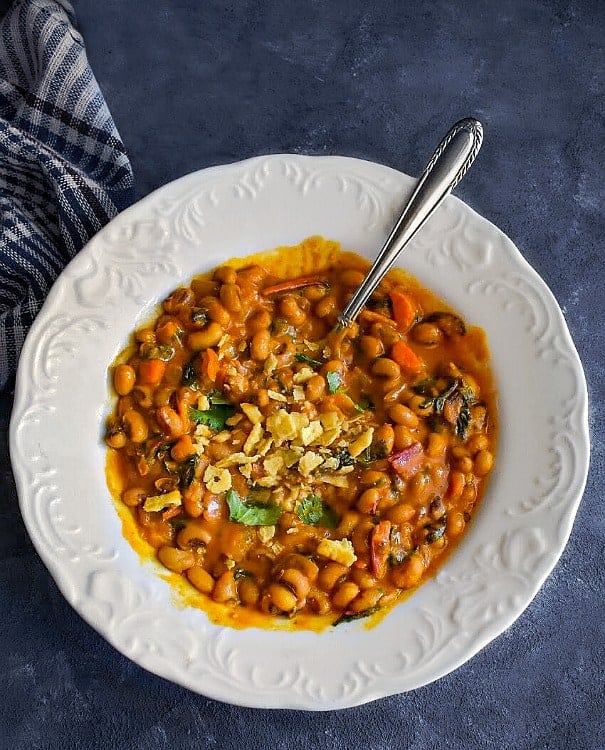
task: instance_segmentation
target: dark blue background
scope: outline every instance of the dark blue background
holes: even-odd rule
[[[457,671],[425,689],[332,714],[248,710],[213,702],[146,673],[117,653],[66,604],[30,543],[20,517],[8,457],[6,432],[13,394],[0,395],[0,747],[21,750],[36,748],[246,748],[363,748],[381,750],[389,748],[605,748],[605,687],[603,443],[604,357],[603,332],[605,163],[604,72],[605,3],[534,0],[408,2],[355,0],[228,3],[191,0],[76,0],[75,7],[92,65],[131,158],[139,195],[195,169],[271,152],[355,155],[418,174],[438,138],[458,118],[472,114],[483,120],[486,140],[476,165],[455,193],[503,229],[548,283],[562,307],[586,369],[591,397],[592,470],[571,538],[558,566],[528,609],[509,630]]]

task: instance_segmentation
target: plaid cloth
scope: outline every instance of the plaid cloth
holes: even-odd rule
[[[54,281],[65,265],[104,224],[133,200],[133,182],[131,168],[118,133],[89,66],[80,34],[75,29],[72,8],[68,2],[49,0],[15,0],[0,25],[0,389],[4,388],[13,373],[26,333]]]

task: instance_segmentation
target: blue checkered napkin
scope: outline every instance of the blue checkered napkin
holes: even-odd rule
[[[121,140],[88,64],[81,36],[74,28],[73,12],[69,3],[50,0],[15,0],[0,25],[0,389],[4,387],[13,373],[26,334],[53,282],[66,264],[106,222],[131,202],[133,195],[132,171]]]

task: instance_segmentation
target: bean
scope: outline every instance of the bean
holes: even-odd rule
[[[152,329],[139,329],[135,334],[135,340],[139,343],[155,343],[155,331]]]
[[[376,359],[372,366],[372,374],[373,374],[379,377],[383,377],[391,379],[399,378],[401,374],[400,366],[393,360],[386,357],[381,357]]]
[[[256,606],[260,598],[260,589],[254,578],[246,576],[238,581],[238,592],[240,600],[244,605],[252,607]]]
[[[433,520],[437,520],[441,519],[444,515],[446,511],[443,501],[440,496],[435,496],[431,502],[429,508],[429,514]]]
[[[389,483],[389,477],[385,472],[372,469],[364,469],[360,476],[360,485],[368,487],[386,487]]]
[[[360,593],[348,606],[348,611],[355,613],[364,612],[376,606],[381,599],[382,595],[382,591],[377,588],[368,588]]]
[[[217,345],[223,336],[224,330],[217,322],[213,321],[205,326],[202,330],[190,332],[187,337],[187,347],[193,351],[201,351]]]
[[[227,327],[231,320],[231,313],[214,297],[208,297],[203,301],[203,305],[207,310],[209,319],[219,324],[223,329]]]
[[[454,459],[454,465],[457,470],[467,474],[473,470],[473,461],[470,456],[466,455],[467,456],[460,456]]]
[[[435,346],[439,344],[443,337],[443,333],[439,327],[436,324],[428,322],[421,322],[412,327],[411,335],[414,341],[425,346]]]
[[[335,313],[337,309],[337,302],[336,297],[332,294],[328,294],[315,305],[314,311],[316,316],[320,318],[325,318]]]
[[[386,519],[391,521],[392,523],[400,525],[409,521],[413,518],[416,512],[414,508],[410,505],[405,503],[398,503],[388,510],[385,515]]]
[[[280,578],[281,582],[287,584],[295,593],[299,603],[304,601],[310,589],[311,584],[308,578],[299,570],[295,568],[289,568],[284,570]]]
[[[350,538],[357,556],[367,554],[369,547],[369,533],[375,526],[371,520],[367,519],[368,520],[363,520],[352,530]]]
[[[321,375],[314,375],[305,383],[305,393],[307,400],[316,403],[320,401],[324,397],[326,388],[326,381]]]
[[[105,441],[108,446],[117,450],[121,449],[126,445],[127,441],[126,435],[123,431],[119,430],[111,433],[106,436]]]
[[[447,447],[447,437],[442,433],[437,433],[433,432],[429,434],[426,452],[429,457],[438,459],[444,457]]]
[[[466,506],[472,505],[475,501],[477,496],[477,491],[476,487],[472,481],[467,481],[464,488],[460,498],[462,503]]]
[[[394,431],[393,426],[387,423],[379,426],[375,431],[373,437],[373,442],[384,444],[386,455],[390,455],[394,446]]]
[[[168,405],[172,396],[174,392],[174,387],[167,386],[156,389],[153,395],[153,405],[156,407],[160,407]]]
[[[206,296],[215,294],[217,286],[216,282],[210,279],[201,277],[192,279],[190,286],[197,299],[201,299]]]
[[[466,447],[470,455],[474,456],[480,451],[488,449],[489,442],[486,435],[482,433],[479,433],[472,436],[466,443]]]
[[[212,599],[217,602],[222,603],[237,599],[237,589],[233,570],[228,570],[221,574],[216,581],[212,593]]]
[[[282,298],[279,304],[280,313],[294,326],[300,326],[306,321],[306,313],[302,310],[293,296],[287,295]]]
[[[194,304],[195,296],[193,290],[187,287],[181,287],[173,292],[163,303],[163,308],[166,313],[176,315],[184,309]]]
[[[302,292],[305,298],[312,302],[321,300],[326,296],[327,290],[325,286],[317,284],[319,285],[312,285],[303,289]]]
[[[280,611],[286,613],[292,612],[296,608],[297,602],[296,596],[294,594],[290,589],[280,584],[274,583],[268,587],[267,592],[269,594],[272,604]]]
[[[171,448],[171,456],[175,461],[180,462],[184,461],[192,456],[196,453],[196,450],[189,435],[185,435],[178,440]]]
[[[446,524],[446,531],[448,535],[457,536],[463,532],[465,525],[465,521],[463,513],[458,511],[448,513]]]
[[[450,499],[455,500],[461,496],[465,486],[465,478],[463,473],[459,471],[451,471],[449,479],[449,484],[448,495]]]
[[[235,284],[237,277],[237,273],[235,269],[231,267],[227,266],[221,266],[214,271],[213,278],[218,281],[222,282],[224,284]]]
[[[312,587],[307,598],[308,604],[315,613],[319,615],[326,615],[331,609],[329,597],[327,593],[316,587]]]
[[[360,338],[360,347],[362,352],[370,359],[375,359],[384,354],[385,349],[381,340],[375,336],[365,335]]]
[[[239,287],[234,283],[223,283],[219,292],[220,299],[224,307],[229,311],[233,313],[241,312],[242,308],[242,305]]]
[[[189,487],[183,490],[183,504],[186,514],[192,518],[197,518],[202,515],[203,509],[203,488],[200,482],[194,480]],[[205,470],[205,463],[201,468]]]
[[[124,396],[131,392],[136,382],[136,373],[133,367],[127,364],[121,364],[114,370],[114,388],[120,396]]]
[[[356,504],[357,509],[361,512],[367,514],[375,514],[379,502],[382,494],[378,488],[373,487],[364,491],[360,496]]]
[[[292,554],[287,557],[285,563],[289,567],[291,567],[301,571],[308,579],[312,583],[316,582],[319,572],[319,568],[317,564],[307,557],[301,554]]]
[[[192,546],[199,546],[209,544],[212,538],[211,528],[207,522],[200,520],[190,520],[183,529],[180,530],[176,538],[177,544],[181,549],[188,549]]]
[[[352,531],[354,527],[358,524],[361,517],[359,513],[348,509],[343,515],[337,528],[337,533],[340,538],[348,537]]]
[[[170,546],[166,545],[159,548],[157,554],[160,561],[165,567],[174,572],[181,573],[190,568],[195,564],[195,555],[190,550],[183,550]]]
[[[266,309],[261,309],[253,314],[248,321],[248,327],[251,334],[255,333],[264,329],[268,329],[270,327],[272,320],[270,313]]]
[[[408,402],[408,407],[416,414],[420,416],[427,416],[433,412],[433,405],[422,406],[426,401],[426,397],[418,394],[413,396],[412,396]]]
[[[139,505],[143,502],[146,497],[146,491],[139,487],[133,487],[126,490],[122,495],[122,500],[124,504],[130,507],[135,507]]]
[[[331,591],[341,578],[347,574],[348,568],[344,565],[334,562],[329,562],[324,567],[319,570],[317,581],[319,587],[325,591]]]
[[[491,471],[494,461],[493,454],[487,450],[480,450],[475,457],[474,464],[474,471],[477,476],[484,476]]]
[[[350,602],[359,594],[360,589],[353,581],[345,581],[337,587],[331,597],[333,606],[338,609],[345,609]]]
[[[122,421],[126,434],[133,443],[142,443],[147,439],[148,433],[148,426],[142,414],[134,409],[131,409],[126,412],[122,418]]]
[[[168,437],[175,438],[180,436],[183,434],[185,427],[180,416],[174,409],[169,406],[164,406],[157,409],[156,414],[156,420],[163,431]]]
[[[266,329],[262,329],[255,333],[252,339],[250,347],[251,358],[258,362],[266,360],[271,352],[271,345],[272,345],[270,332]]]
[[[377,580],[369,571],[357,568],[353,568],[350,573],[350,577],[359,587],[361,591],[373,588],[377,584]]]
[[[391,420],[399,425],[403,425],[411,429],[413,429],[418,426],[419,420],[417,415],[407,406],[398,403],[390,407],[388,411],[388,415]]]
[[[365,275],[361,270],[355,269],[346,269],[339,274],[339,282],[345,286],[358,287],[364,279]]]
[[[253,265],[237,271],[237,278],[235,283],[239,283],[240,281],[244,284],[257,287],[263,282],[267,274],[266,270],[262,267],[258,265]]]
[[[202,567],[195,566],[188,569],[186,575],[191,584],[203,594],[210,594],[214,588],[215,582],[213,577]]]
[[[394,568],[391,574],[392,582],[398,587],[404,589],[412,588],[418,584],[425,570],[425,565],[423,557],[419,554],[414,554],[409,557],[400,565]]]

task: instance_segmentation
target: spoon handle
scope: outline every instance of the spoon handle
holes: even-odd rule
[[[355,319],[403,248],[449,193],[464,176],[472,164],[480,148],[483,138],[483,130],[480,122],[472,118],[466,118],[456,123],[441,141],[423,172],[414,191],[381,250],[365,278],[338,318],[338,327],[345,327]]]

